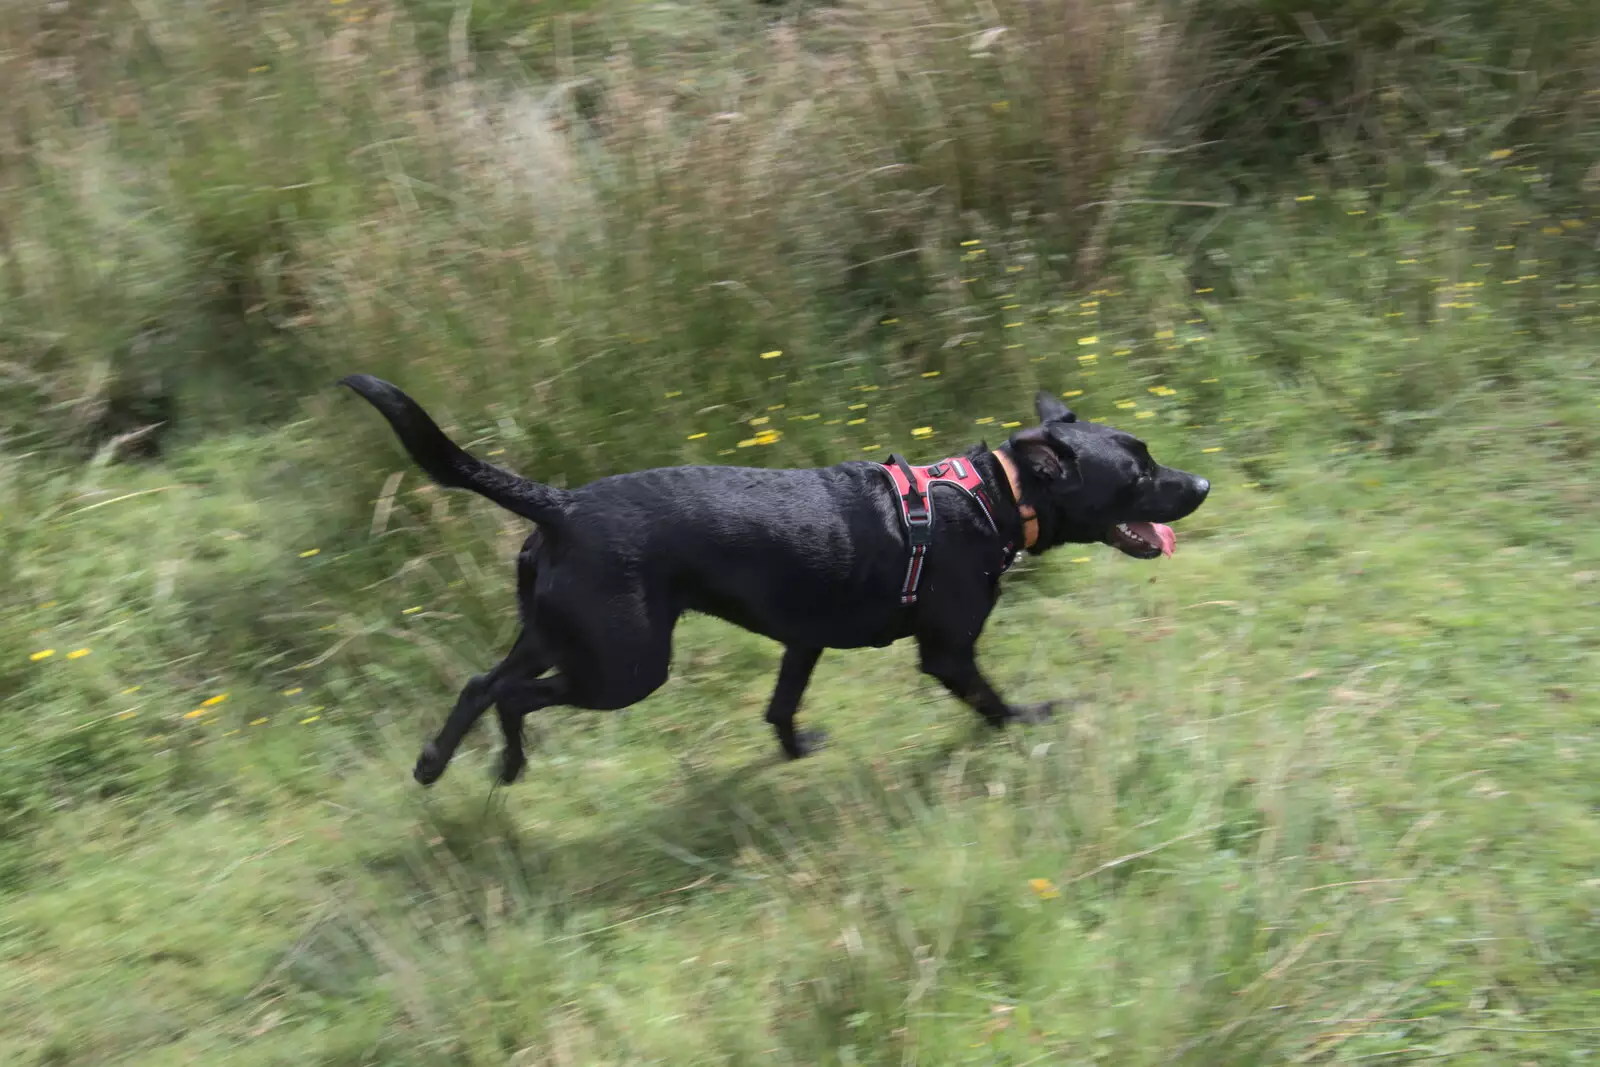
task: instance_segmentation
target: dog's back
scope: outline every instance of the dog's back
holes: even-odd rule
[[[601,479],[572,492],[555,550],[564,564],[588,571],[631,569],[630,582],[666,593],[674,608],[714,615],[787,644],[814,641],[834,645],[875,645],[894,640],[886,632],[898,614],[897,575],[906,551],[888,482],[874,464],[857,461],[821,469],[781,470],[695,466],[653,469]],[[603,585],[610,584],[601,573],[590,574]]]

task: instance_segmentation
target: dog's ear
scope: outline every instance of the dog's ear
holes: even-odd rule
[[[1036,410],[1042,424],[1054,421],[1069,422],[1076,422],[1076,416],[1063,402],[1048,391],[1041,390],[1036,393]]]
[[[1048,431],[1041,426],[1020,431],[1013,435],[1009,443],[1015,457],[1029,472],[1042,481],[1053,481],[1078,474],[1076,456],[1070,447],[1052,438]]]

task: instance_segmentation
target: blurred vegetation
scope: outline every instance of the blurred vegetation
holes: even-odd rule
[[[958,1063],[1578,1062],[1590,1054],[1600,940],[1594,752],[1596,329],[1600,292],[1600,6],[1583,0],[864,0],[808,1],[58,0],[0,6],[0,774],[0,960],[21,979],[0,989],[0,1060],[63,1064],[212,1055],[264,1063]],[[770,745],[758,718],[776,661],[764,643],[699,620],[684,630],[677,679],[635,713],[602,719],[557,712],[511,809],[487,811],[467,765],[425,801],[406,788],[413,743],[512,634],[508,557],[526,529],[488,506],[424,486],[379,419],[331,383],[357,369],[399,381],[477,451],[557,485],[668,462],[816,465],[899,450],[925,458],[1009,433],[1040,385],[1147,437],[1158,457],[1207,474],[1219,488],[1160,572],[1070,552],[1023,568],[984,648],[1002,687],[1080,693],[1073,721],[1001,743],[967,735],[962,711],[930,691],[911,708],[891,654],[828,657],[806,711],[831,712],[844,754],[743,777]]]

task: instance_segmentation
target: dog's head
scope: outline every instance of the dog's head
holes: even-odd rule
[[[1035,510],[1040,528],[1032,552],[1038,553],[1065,543],[1107,543],[1136,558],[1149,559],[1173,552],[1176,536],[1167,524],[1193,513],[1207,497],[1210,486],[1208,480],[1155,462],[1144,443],[1131,434],[1106,425],[1079,421],[1066,405],[1049,393],[1040,392],[1035,401],[1041,425],[1013,433],[1007,445],[1018,471],[1022,501]]]

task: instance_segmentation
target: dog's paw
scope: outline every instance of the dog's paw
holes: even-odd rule
[[[526,758],[520,754],[504,751],[501,756],[500,764],[497,774],[497,778],[500,783],[506,785],[514,783],[521,775],[526,765]]]
[[[1039,703],[1024,705],[1008,705],[1007,721],[1025,724],[1038,724],[1047,722],[1053,719],[1057,704],[1056,700]]]
[[[785,749],[785,756],[791,760],[799,759],[812,754],[825,747],[828,739],[827,732],[823,729],[814,727],[795,731],[794,747]]]
[[[429,742],[423,748],[416,762],[413,772],[414,779],[424,786],[432,786],[442,775],[448,762],[433,742]]]

